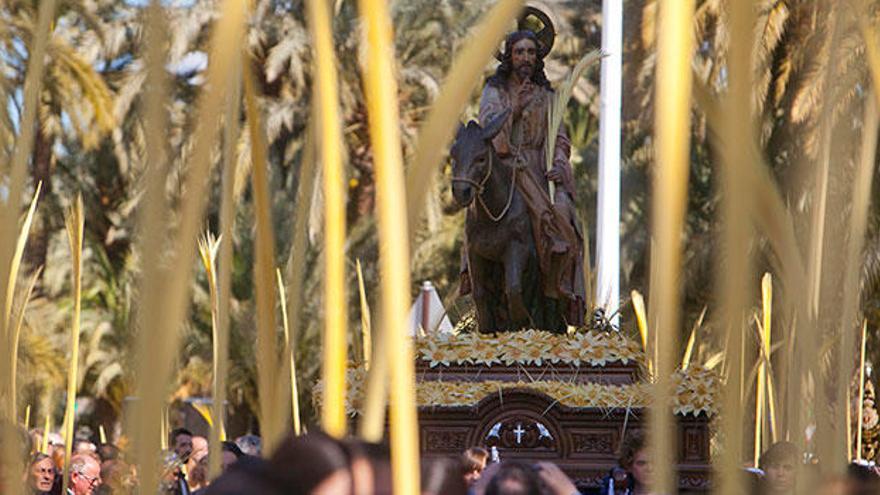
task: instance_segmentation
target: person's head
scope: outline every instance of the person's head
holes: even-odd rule
[[[204,487],[208,485],[208,481],[209,459],[207,455],[200,458],[188,472],[187,480],[191,490],[193,490]]]
[[[864,495],[880,493],[880,477],[875,466],[854,462],[848,465],[846,477],[849,489],[849,493],[853,495]]]
[[[97,455],[97,446],[89,440],[85,439],[78,439],[74,441],[72,453],[74,455]]]
[[[261,437],[252,434],[248,434],[239,437],[234,441],[244,454],[252,456],[261,457],[262,455],[262,444]]]
[[[193,452],[193,436],[192,432],[185,428],[176,428],[171,433],[170,438],[172,450],[174,451],[181,460],[186,461]]]
[[[92,495],[102,483],[101,472],[101,468],[98,462],[94,457],[87,455],[76,455],[71,458],[70,465],[70,475],[69,486],[74,495]]]
[[[221,463],[222,471],[226,471],[232,465],[245,455],[237,445],[236,443],[225,441],[221,443],[221,456],[222,454]]]
[[[339,441],[321,433],[311,433],[296,437],[288,437],[269,460],[278,479],[278,485],[286,493],[309,493],[315,495],[330,494],[361,493],[385,494],[390,493],[392,484],[390,454],[387,447],[352,439]]]
[[[116,445],[112,444],[102,444],[97,448],[97,453],[100,458],[102,462],[110,461],[118,459],[120,456],[120,449]]]
[[[631,474],[636,484],[645,487],[650,486],[653,472],[651,462],[644,435],[638,431],[630,433],[625,439],[622,445],[619,464]]]
[[[289,436],[278,448],[270,460],[273,470],[277,473],[284,491],[300,493],[347,493],[352,482],[348,457],[340,442],[322,433],[310,433],[299,437]]]
[[[62,444],[50,444],[50,456],[55,464],[56,468],[59,472],[64,470],[65,464],[65,446],[62,442]]]
[[[499,469],[489,482],[485,491],[485,495],[541,495],[540,481],[533,468],[529,465],[517,462],[506,462],[501,465]]]
[[[461,475],[462,469],[462,463],[460,459],[442,458],[435,459],[424,459],[421,463],[421,495],[465,495],[468,491],[468,485],[465,480]]]
[[[475,481],[479,479],[482,472],[485,468],[489,457],[489,453],[486,449],[479,447],[471,447],[463,452],[461,456],[461,461],[464,481],[470,487]]]
[[[192,444],[193,446],[191,456],[193,458],[197,461],[202,457],[208,454],[208,441],[205,437],[199,436],[192,436]]]
[[[47,454],[38,453],[31,458],[28,474],[28,486],[37,492],[49,492],[53,486],[56,472],[54,464],[51,458]]]
[[[789,442],[777,442],[761,455],[759,466],[765,473],[765,484],[769,493],[778,494],[793,493],[795,486],[795,480],[799,455],[799,451],[795,445]]]
[[[491,85],[500,87],[507,83],[512,77],[520,81],[528,79],[540,87],[551,88],[545,73],[540,42],[535,34],[528,30],[511,32],[505,40],[504,49],[501,55],[501,63],[497,68],[495,73],[487,82]]]
[[[131,493],[135,483],[134,471],[133,467],[120,458],[104,461],[101,465],[101,473],[102,483],[97,492],[102,495],[106,494],[110,495],[120,493]]]

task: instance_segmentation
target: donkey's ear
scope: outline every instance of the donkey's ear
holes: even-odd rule
[[[511,110],[508,108],[503,111],[491,119],[483,126],[482,137],[486,140],[492,140],[499,133],[510,114]]]
[[[462,133],[465,129],[466,128],[464,124],[460,122],[455,134],[455,140],[458,140]]]

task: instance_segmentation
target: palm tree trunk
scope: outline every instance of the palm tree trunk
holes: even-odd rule
[[[39,118],[36,124],[38,128],[35,134],[32,169],[31,167],[32,177],[34,187],[42,181],[42,190],[33,230],[24,254],[26,265],[31,272],[42,266],[45,266],[46,262],[51,231],[50,215],[46,208],[44,199],[52,194],[51,174],[52,158],[51,142],[45,134]],[[39,292],[40,283],[36,287]]]

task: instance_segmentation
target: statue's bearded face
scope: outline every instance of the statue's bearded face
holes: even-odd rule
[[[530,78],[534,72],[538,60],[537,45],[532,39],[524,38],[514,43],[511,49],[511,61],[514,72],[520,80],[524,80]]]

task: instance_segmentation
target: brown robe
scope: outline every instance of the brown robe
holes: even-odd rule
[[[546,169],[545,146],[549,106],[555,94],[544,88],[534,88],[537,93],[517,118],[509,118],[493,141],[494,149],[505,165],[519,167],[526,172],[517,174],[517,186],[530,212],[543,283],[544,295],[568,303],[561,308],[568,324],[578,326],[584,324],[585,296],[583,273],[583,240],[576,217],[574,201],[574,181],[570,160],[570,140],[561,125],[555,142],[554,165],[562,171],[562,180],[556,183],[555,204],[550,202],[548,181],[545,176]],[[513,107],[509,89],[486,85],[481,96],[479,120],[483,125],[505,110]]]

